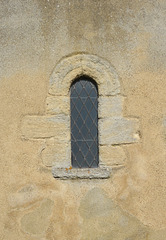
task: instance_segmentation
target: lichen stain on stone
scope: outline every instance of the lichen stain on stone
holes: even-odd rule
[[[49,199],[44,199],[41,204],[40,207],[33,211],[23,216],[21,220],[21,226],[22,230],[30,234],[39,235],[43,234],[47,229],[49,224],[49,220],[52,212],[53,206],[53,201]]]
[[[148,228],[138,220],[134,217],[125,212],[109,198],[108,198],[106,194],[102,189],[98,188],[94,188],[87,193],[87,194],[82,200],[80,204],[79,211],[83,219],[82,236],[81,240],[91,239],[92,240],[128,240],[126,239],[135,240],[146,240],[149,233],[149,228]]]

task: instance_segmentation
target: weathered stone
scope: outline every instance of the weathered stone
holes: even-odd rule
[[[104,145],[107,144],[109,145],[114,144],[119,144],[136,142],[139,140],[138,127],[139,127],[138,120],[136,119],[129,119],[118,117],[113,117],[115,118],[111,118],[103,119],[99,120],[99,140],[100,144]]]
[[[113,67],[106,61],[99,57],[94,55],[82,54],[77,54],[64,59],[57,65],[53,72],[50,80],[49,91],[50,94],[60,96],[64,96],[68,94],[70,87],[72,81],[77,77],[83,75],[87,75],[95,80],[100,87],[99,91],[99,95],[115,95],[119,93],[120,93],[120,85],[118,76],[115,71]]]
[[[58,178],[66,180],[67,179],[105,179],[110,177],[110,171],[109,169],[105,167],[91,168],[79,169],[70,167],[68,168],[61,168],[53,167],[52,169],[52,173],[55,178]]]
[[[78,76],[82,74],[82,59],[83,55],[82,54],[78,54],[73,56],[67,57],[65,58],[60,61],[55,68],[51,76],[49,83],[49,92],[50,94],[59,96],[62,95],[67,95],[67,94],[69,91],[70,85],[73,80]]]
[[[53,201],[49,199],[44,199],[41,203],[40,207],[37,208],[33,211],[29,213],[22,217],[21,222],[21,226],[22,230],[30,234],[39,235],[44,234],[47,229],[49,225],[49,220],[52,212],[53,206]]]
[[[49,116],[45,115],[47,116],[26,116],[23,118],[21,128],[23,137],[26,138],[46,138],[53,137],[60,141],[68,142],[70,138],[70,128],[69,117],[65,116],[66,115]]]
[[[68,73],[67,74],[63,80],[63,74],[64,76],[63,72],[62,75],[58,73],[58,77],[57,75],[56,78],[57,80],[53,85],[52,84],[49,90],[49,92],[51,95],[60,96],[67,96],[69,94],[69,90],[73,80],[77,77],[82,75],[82,68],[78,68],[74,69],[70,69],[72,70]],[[61,78],[59,79],[57,79],[59,77]]]
[[[54,144],[47,144],[45,149],[42,152],[42,156],[43,164],[46,166],[50,166],[48,167],[55,165],[53,166],[60,167],[69,167],[71,164],[71,160],[70,162],[71,156],[71,150],[70,143],[63,143],[65,142],[55,140],[53,143]]]
[[[37,188],[34,184],[29,184],[20,189],[15,193],[10,194],[8,198],[9,203],[11,207],[16,208],[14,207],[19,207],[24,206],[28,204],[34,202],[32,201],[38,200],[36,199],[40,196],[39,195]]]
[[[118,146],[105,145],[101,145],[100,148],[100,158],[102,162],[108,166],[111,166],[124,165],[126,158],[125,152],[124,151],[122,147]]]
[[[108,97],[107,95],[106,97],[100,96],[98,100],[98,114],[99,118],[114,117],[118,116],[122,116],[123,112],[123,103],[124,97],[120,96]]]
[[[94,188],[85,195],[81,201],[79,211],[83,219],[82,230],[82,240],[88,240],[86,239],[96,240],[100,239],[105,240],[147,240],[148,232],[149,234],[149,229],[145,226],[137,219],[124,211],[110,199],[102,189],[98,188]]]
[[[154,231],[156,230],[151,230],[148,237],[148,240],[165,240],[166,238],[166,228],[164,229],[158,230]]]
[[[99,95],[105,96],[109,96],[116,95],[119,93],[120,93],[120,85],[119,78],[115,70],[111,65],[111,64],[106,61],[105,60],[94,55],[84,55],[84,59],[83,57],[82,62],[83,71],[84,75],[87,75],[93,78],[97,83],[100,86],[99,91]]]
[[[60,96],[64,96],[68,94],[70,87],[70,86],[72,82],[77,76],[82,75],[82,65],[81,63],[82,59],[82,55],[78,55],[72,56],[61,60],[57,65],[54,70],[50,79],[49,86],[49,93],[52,95]]]
[[[62,114],[69,115],[70,113],[70,99],[69,97],[57,96],[59,97],[53,96],[48,96],[46,100],[46,113],[49,114]]]

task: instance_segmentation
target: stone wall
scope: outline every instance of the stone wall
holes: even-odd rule
[[[0,239],[7,240],[62,240],[162,240],[166,240],[166,166],[165,162],[166,150],[166,94],[166,29],[165,16],[166,2],[161,0],[153,1],[87,0],[7,0],[1,0],[0,5],[0,43],[0,52],[1,58],[0,73],[0,170],[1,174],[0,195]],[[72,79],[79,74],[87,74],[95,78],[101,86],[99,99],[100,162],[104,162],[110,170],[110,177],[106,179],[84,179],[64,180],[54,178],[52,174],[52,165],[56,163],[56,167],[65,168],[70,172],[70,126],[69,89]],[[99,65],[103,63],[105,70],[98,73],[94,68],[93,61],[97,57]],[[117,88],[110,79],[118,80],[119,84]],[[107,81],[108,87],[102,85],[102,78]],[[70,65],[65,63],[70,58]],[[80,60],[79,56],[86,56]],[[71,60],[76,56],[76,61]],[[66,85],[61,84],[61,79]],[[110,76],[107,71],[111,72]]]

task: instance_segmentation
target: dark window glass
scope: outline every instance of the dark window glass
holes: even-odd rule
[[[98,153],[98,95],[96,83],[91,79],[87,77],[81,77],[74,82],[71,87],[70,93],[71,119],[71,152],[72,166],[76,168],[93,168],[98,167],[99,160]]]

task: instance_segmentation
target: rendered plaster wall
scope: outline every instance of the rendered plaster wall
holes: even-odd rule
[[[151,240],[166,240],[166,160],[166,95],[166,21],[165,16],[166,2],[162,0],[139,1],[135,0],[81,0],[0,0],[0,7],[0,54],[1,58],[0,73],[0,170],[1,177],[0,192],[0,239],[7,240],[62,240]],[[98,56],[108,61],[116,70],[120,78],[121,92],[124,97],[123,106],[123,118],[136,118],[140,123],[140,139],[137,143],[112,145],[101,151],[114,167],[110,179],[76,180],[58,180],[53,178],[50,167],[42,161],[45,145],[45,139],[27,139],[22,136],[22,120],[29,116],[45,115],[50,77],[53,70],[60,60],[66,56],[83,52]],[[54,142],[50,139],[49,145],[54,146]]]

